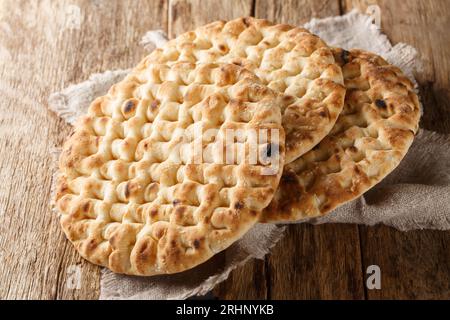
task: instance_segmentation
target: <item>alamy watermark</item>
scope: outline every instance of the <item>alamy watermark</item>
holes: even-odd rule
[[[381,270],[379,266],[377,265],[371,265],[367,267],[367,271],[365,272],[369,275],[368,276],[366,280],[366,285],[367,289],[372,290],[376,289],[379,290],[381,289]]]
[[[67,280],[66,285],[68,289],[73,290],[77,290],[81,289],[81,281],[82,276],[81,267],[78,265],[70,265],[67,270]]]

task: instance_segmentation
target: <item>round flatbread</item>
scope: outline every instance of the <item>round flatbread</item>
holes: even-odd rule
[[[180,272],[200,264],[238,239],[258,220],[262,209],[269,204],[278,185],[284,163],[285,137],[281,124],[280,95],[260,83],[258,78],[244,68],[231,64],[205,64],[177,63],[170,67],[162,64],[139,66],[121,82],[110,89],[107,95],[97,99],[92,103],[87,114],[76,123],[73,134],[65,143],[60,158],[56,197],[56,206],[61,215],[61,224],[66,235],[83,257],[93,263],[107,267],[115,272],[136,275],[151,275]]]
[[[324,215],[342,204],[359,196],[379,182],[397,166],[408,151],[418,127],[420,116],[419,100],[409,79],[396,67],[389,64],[378,55],[358,50],[347,51],[336,48],[335,55],[341,62],[347,90],[344,109],[330,134],[312,150],[285,167],[279,188],[272,202],[264,211],[261,220],[265,222],[290,222]]]
[[[269,21],[250,17],[233,20],[228,22],[219,21],[200,27],[196,30],[185,33],[170,41],[161,48],[156,50],[143,60],[142,65],[158,62],[170,64],[185,61],[194,63],[201,62],[218,62],[233,63],[244,67],[253,72],[270,88],[284,94],[282,106],[282,120],[286,135],[286,164],[291,162],[309,150],[324,138],[332,128],[343,107],[345,91],[341,69],[337,64],[331,50],[322,40],[305,29],[283,24],[273,24]]]

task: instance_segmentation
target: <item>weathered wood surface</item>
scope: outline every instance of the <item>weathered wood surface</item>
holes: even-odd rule
[[[99,0],[29,1],[4,0],[0,2],[0,168],[0,217],[0,299],[96,299],[99,294],[100,269],[81,259],[64,237],[54,216],[49,209],[52,159],[50,152],[60,145],[70,128],[46,109],[46,101],[51,92],[86,79],[93,73],[109,69],[130,67],[140,60],[145,53],[138,43],[145,30],[162,27],[172,36],[211,21],[249,15],[271,19],[278,22],[301,24],[313,18],[342,14],[354,8],[365,11],[368,5],[377,4],[381,8],[382,27],[393,43],[404,42],[414,45],[418,49],[423,61],[423,69],[417,76],[425,108],[422,127],[450,133],[450,45],[450,4],[447,0],[376,1],[370,0],[280,1],[262,0],[202,1],[198,0],[108,1]],[[264,261],[253,261],[233,272],[229,278],[212,292],[219,298],[267,299],[305,299],[450,298],[450,232],[428,231],[400,232],[384,226],[362,227],[351,225],[326,225],[320,226],[299,225],[289,226],[287,234]],[[373,264],[379,265],[382,273],[382,290],[365,290],[366,268]],[[71,29],[67,24],[70,5],[76,5],[82,14],[80,28]],[[79,266],[81,271],[81,287],[72,290],[69,285],[71,266]]]

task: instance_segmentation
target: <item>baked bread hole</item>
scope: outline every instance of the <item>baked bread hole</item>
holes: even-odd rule
[[[373,125],[369,125],[371,126],[368,126],[366,132],[367,130],[368,136],[370,136],[371,138],[378,139],[379,135],[379,132],[377,127]]]
[[[164,103],[160,110],[156,120],[163,120],[171,122],[177,122],[179,118],[178,117],[179,110],[180,108],[180,104],[176,102],[166,102],[168,103]]]
[[[315,66],[311,66],[311,64],[307,63],[304,67],[299,75],[301,78],[310,80],[311,81],[315,80],[319,78],[321,74],[319,70],[315,69]]]
[[[297,93],[296,88],[292,87],[287,85],[285,80],[283,79],[279,79],[279,77],[277,77],[275,78],[279,80],[274,80],[269,83],[268,86],[271,89],[275,91],[282,92],[286,93],[287,95],[291,95],[291,93],[295,92],[296,95]]]
[[[141,215],[140,213],[142,209],[140,204],[129,202],[131,203],[127,204],[127,209],[125,213],[122,217],[122,221],[120,222],[127,224],[142,224]]]
[[[173,206],[172,211],[173,209],[173,212],[170,216],[170,223],[173,223],[179,226],[186,227],[193,227],[198,225],[197,219],[196,219],[195,215],[195,211],[199,209],[197,207],[184,204],[178,204]]]
[[[128,138],[122,139],[116,139],[112,142],[112,146],[111,148],[113,159],[118,159],[129,162],[135,160],[134,156],[136,148],[136,142],[134,138],[126,137]]]
[[[123,129],[125,137],[129,137],[136,140],[136,141],[140,141],[142,138],[141,130],[144,123],[144,121],[141,117],[135,116],[133,116],[133,117],[123,123]]]
[[[102,181],[94,179],[90,177],[85,179],[84,180],[82,184],[83,184],[79,192],[80,197],[87,198],[95,199],[99,200],[103,200],[105,191],[104,190],[105,185]]]
[[[316,149],[313,149],[313,151],[308,153],[304,156],[306,161],[309,162],[320,162],[327,161],[330,157],[332,154],[332,150],[331,150],[327,148],[320,148]]]
[[[361,78],[362,73],[361,66],[358,62],[354,61],[351,62],[347,63],[342,67],[342,70],[345,81],[346,88],[347,86],[347,81],[348,81],[352,83],[355,81],[351,81],[355,79],[362,80],[362,76]]]
[[[211,226],[216,231],[223,231],[228,230],[227,219],[228,218],[232,215],[232,213],[231,209],[230,209],[227,204],[227,207],[219,207],[215,208],[210,218]]]
[[[221,187],[227,189],[232,188],[237,185],[238,181],[238,179],[235,175],[231,175],[225,174],[222,172],[220,176],[221,178]],[[233,172],[236,174],[238,170],[237,168],[233,168]],[[228,193],[228,190],[225,191]],[[211,183],[213,183],[212,180]]]
[[[120,160],[109,160],[101,167],[100,172],[101,174],[106,180],[123,181],[127,180],[129,178],[128,173],[130,165],[130,164],[131,163]]]
[[[312,189],[315,185],[316,183],[317,175],[311,170],[306,170],[308,171],[301,172],[300,176],[299,174],[297,180],[299,184],[303,189],[304,193],[310,193]]]
[[[259,42],[257,46],[260,48],[264,49],[265,52],[268,52],[269,50],[274,48],[280,45],[281,42],[274,36],[270,37],[266,37]]]
[[[170,141],[174,138],[174,132],[178,127],[178,123],[176,122],[169,121],[167,120],[159,119],[159,121],[155,122],[152,132],[151,136],[149,137],[152,141],[157,142],[166,143]]]
[[[163,57],[165,58],[161,61],[160,62],[162,63],[174,61],[180,60],[179,59],[182,53],[178,49],[170,48],[170,47],[167,49],[163,49],[162,52],[164,53]]]
[[[213,44],[208,40],[197,36],[197,37],[193,42],[195,45],[196,49],[201,50],[207,50],[213,47]]]
[[[322,172],[327,175],[341,172],[342,171],[341,162],[340,164],[341,158],[341,156],[337,154],[333,154],[326,162],[324,168],[326,169]]]
[[[230,50],[227,43],[215,43],[214,46],[215,49],[223,55],[223,54],[227,54]]]
[[[124,202],[126,201],[122,201],[122,203],[118,203],[112,204],[111,208],[109,212],[109,216],[112,220],[114,222],[118,222],[122,223],[124,219],[124,217],[128,210],[128,205]]]
[[[350,156],[352,160],[356,163],[357,163],[365,159],[365,153],[360,150],[354,146],[350,146],[350,147],[345,148],[345,153],[349,156]]]
[[[125,137],[125,132],[124,128],[125,124],[123,122],[119,122],[116,120],[112,119],[112,120],[110,123],[110,130],[106,133],[105,138],[106,136],[108,140],[111,139],[124,139]]]
[[[98,117],[94,119],[93,125],[93,129],[95,133],[95,135],[100,136],[105,136],[107,131],[108,126],[110,125],[111,119],[112,118],[104,116],[102,117]]]

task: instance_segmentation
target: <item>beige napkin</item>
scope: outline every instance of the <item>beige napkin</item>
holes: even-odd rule
[[[411,149],[398,168],[381,183],[358,199],[340,207],[325,217],[308,221],[312,223],[357,223],[371,225],[382,223],[404,230],[420,229],[424,228],[445,230],[450,228],[450,136],[437,134],[432,132],[420,130]],[[262,259],[283,235],[284,227],[267,224],[258,224],[239,241],[201,266],[176,275],[149,277],[133,277],[115,274],[105,269],[102,274],[100,299],[183,299],[195,295],[203,295],[229,276],[231,271],[252,258]],[[329,45],[342,47],[346,49],[361,48],[380,54],[392,63],[398,66],[413,79],[413,71],[418,67],[416,50],[410,46],[400,43],[393,47],[368,16],[353,11],[346,15],[318,20],[314,19],[304,26],[324,39]],[[69,87],[60,92],[52,94],[49,100],[49,108],[70,123],[85,112],[89,104],[95,97],[105,94],[109,87],[124,77],[129,70],[116,70],[93,75],[87,81]],[[160,31],[150,31],[144,37],[141,44],[150,49],[165,42],[164,34]]]

